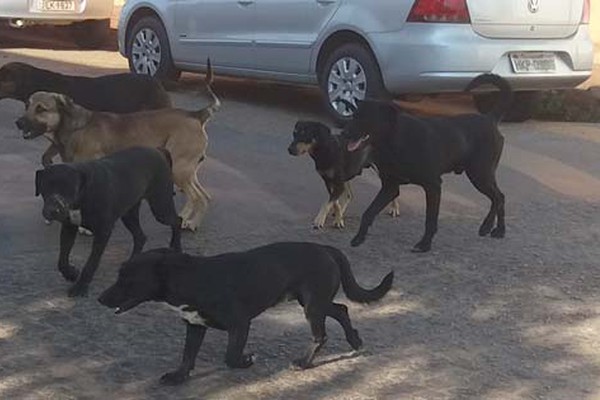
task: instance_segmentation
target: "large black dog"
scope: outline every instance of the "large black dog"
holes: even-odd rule
[[[470,114],[448,117],[419,118],[405,113],[392,103],[370,100],[360,102],[353,118],[344,129],[343,134],[351,143],[347,149],[353,152],[368,144],[373,147],[372,158],[379,171],[382,182],[381,189],[362,217],[359,231],[352,241],[352,246],[358,246],[364,241],[368,230],[377,214],[393,199],[399,194],[399,185],[411,183],[423,187],[426,195],[426,219],[425,234],[412,250],[416,252],[430,251],[432,239],[437,230],[441,192],[442,174],[453,172],[460,174],[465,171],[475,188],[491,200],[491,207],[479,230],[479,235],[484,236],[490,233],[492,237],[500,238],[505,236],[505,197],[497,186],[495,174],[502,152],[504,140],[497,126],[512,100],[512,91],[508,82],[496,75],[485,74],[476,77],[465,90],[469,91],[483,84],[492,84],[501,90],[501,99],[490,115]]]
[[[196,357],[208,327],[228,331],[226,363],[230,368],[247,368],[253,364],[253,355],[243,353],[251,320],[267,309],[284,300],[297,300],[303,308],[311,328],[313,339],[304,356],[293,362],[295,366],[302,369],[311,367],[314,356],[326,341],[325,320],[328,315],[339,322],[344,330],[346,338],[352,348],[356,350],[362,346],[362,341],[352,325],[345,305],[332,302],[340,284],[350,301],[367,303],[378,300],[389,291],[393,280],[393,272],[389,273],[376,288],[369,290],[362,289],[356,282],[347,259],[343,253],[336,248],[312,243],[289,242],[272,244],[239,253],[228,253],[210,257],[195,257],[162,249],[145,252],[129,260],[121,268],[117,282],[100,296],[99,301],[105,306],[116,309],[116,313],[122,313],[146,301],[164,302],[176,309],[186,322],[187,330],[182,362],[177,370],[164,375],[160,381],[166,384],[178,384],[184,381],[194,367]]]
[[[40,91],[52,92],[66,95],[79,105],[93,111],[120,113],[129,113],[147,110],[166,108],[171,106],[170,98],[160,82],[152,77],[127,73],[115,74],[98,77],[89,77],[65,75],[42,69],[21,62],[12,62],[0,67],[0,99],[8,98],[26,102],[33,93]],[[42,157],[42,164],[46,166],[52,163],[52,158],[60,152],[60,148],[51,144]]]
[[[333,207],[335,214],[334,227],[343,228],[345,211],[352,198],[350,182],[354,177],[361,174],[363,169],[371,166],[370,154],[371,146],[362,146],[360,150],[351,152],[347,150],[347,142],[341,136],[332,134],[330,128],[321,122],[300,120],[295,124],[292,143],[288,146],[288,151],[291,155],[298,156],[308,153],[313,160],[317,171],[323,180],[329,195],[328,201],[324,203],[314,220],[313,225],[317,230],[324,226],[328,215]],[[395,199],[390,205],[390,215],[397,217],[399,205]]]
[[[175,250],[181,250],[180,239],[180,219],[176,213],[173,198],[173,182],[171,177],[170,156],[166,150],[140,147],[133,147],[97,160],[79,163],[52,165],[36,172],[36,196],[41,194],[44,200],[43,215],[47,220],[56,220],[62,223],[58,269],[67,281],[77,281],[69,290],[69,297],[85,295],[109,239],[116,220],[120,218],[125,226],[132,234],[134,243],[132,255],[140,253],[147,239],[139,225],[139,209],[142,198],[147,200],[154,215],[160,223],[171,226],[172,234],[170,245]],[[68,260],[76,235],[78,226],[83,226],[94,234],[92,251],[80,275]]]

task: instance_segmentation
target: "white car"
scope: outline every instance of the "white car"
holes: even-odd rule
[[[6,20],[13,28],[20,28],[30,25],[42,24],[47,25],[68,25],[73,31],[73,39],[80,47],[93,48],[102,45],[108,37],[110,26],[110,19],[113,9],[113,0],[0,0],[0,20]]]
[[[207,56],[217,73],[320,85],[329,111],[337,118],[349,117],[350,111],[343,100],[353,103],[358,99],[381,96],[388,93],[399,95],[462,91],[475,76],[487,72],[496,73],[509,80],[516,92],[516,111],[526,118],[532,90],[571,88],[586,80],[591,74],[594,50],[589,34],[589,0],[227,0],[128,0],[122,10],[118,32],[120,52],[129,59],[130,68],[134,73],[155,75],[164,78],[176,78],[180,71],[204,71]],[[486,97],[476,97],[477,102],[484,107]]]

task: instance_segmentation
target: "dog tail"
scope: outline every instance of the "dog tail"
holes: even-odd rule
[[[206,89],[212,100],[212,103],[208,106],[192,114],[204,124],[212,117],[212,115],[220,109],[221,104],[220,100],[213,90],[212,85],[214,78],[214,76],[210,60],[210,58],[207,58],[207,66],[206,75],[205,79]]]
[[[499,89],[500,93],[499,101],[494,106],[487,114],[493,118],[497,122],[499,122],[512,105],[513,97],[513,91],[508,81],[500,76],[495,74],[487,73],[478,76],[470,82],[464,91],[469,92],[482,85],[489,84],[494,86]]]
[[[347,258],[340,250],[330,247],[330,253],[337,263],[340,269],[341,281],[342,287],[348,299],[354,302],[363,303],[370,303],[381,299],[390,289],[392,285],[394,275],[393,271],[387,274],[377,287],[370,289],[363,289],[356,281]]]

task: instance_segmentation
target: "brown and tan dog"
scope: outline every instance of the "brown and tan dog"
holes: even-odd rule
[[[171,107],[171,102],[168,94],[158,80],[150,76],[127,73],[114,74],[97,77],[90,77],[61,74],[19,62],[11,62],[0,67],[0,100],[6,98],[17,100],[25,103],[33,93],[43,91],[63,94],[69,97],[77,104],[93,111],[111,112],[120,114]],[[42,156],[42,165],[47,166],[52,164],[52,160],[60,151],[52,144]]]
[[[165,147],[173,158],[173,176],[175,184],[186,194],[187,201],[180,215],[182,219],[182,228],[193,230],[197,228],[206,210],[210,197],[197,180],[197,170],[201,161],[205,158],[208,140],[205,128],[207,122],[220,106],[220,101],[211,88],[213,76],[209,61],[207,65],[206,88],[212,99],[212,104],[198,111],[188,111],[177,109],[163,109],[124,114],[119,114],[91,111],[76,104],[67,96],[55,93],[43,92],[34,93],[28,100],[25,115],[15,122],[26,140],[44,135],[56,144],[64,161],[71,162],[96,159],[123,149],[135,146]]]

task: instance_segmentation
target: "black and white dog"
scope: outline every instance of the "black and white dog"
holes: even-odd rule
[[[311,367],[314,356],[326,341],[325,320],[328,315],[340,323],[350,346],[356,350],[361,349],[362,341],[351,323],[346,306],[333,301],[340,284],[350,301],[367,303],[379,300],[389,291],[393,280],[393,272],[389,273],[376,288],[367,291],[357,284],[345,255],[336,248],[312,243],[289,242],[271,244],[242,252],[222,254],[210,257],[196,257],[163,249],[148,251],[134,257],[125,263],[119,272],[118,280],[99,297],[100,303],[121,313],[148,301],[164,302],[176,309],[186,322],[187,330],[182,362],[178,369],[163,376],[160,382],[172,385],[183,382],[194,367],[196,357],[208,327],[227,331],[229,337],[225,361],[230,368],[247,368],[253,364],[254,355],[243,353],[252,319],[283,300],[297,300],[303,308],[311,328],[313,339],[304,356],[293,362],[296,367],[303,369]]]
[[[170,155],[166,150],[141,147],[133,147],[94,161],[66,164],[52,165],[36,172],[36,195],[42,195],[44,201],[43,216],[49,220],[56,220],[62,223],[58,269],[67,281],[76,282],[68,292],[71,297],[85,295],[110,237],[116,220],[120,218],[134,238],[133,255],[142,251],[146,238],[139,224],[139,209],[142,198],[147,200],[154,215],[160,223],[171,226],[172,232],[170,247],[181,251],[180,236],[180,219],[176,213],[173,198],[173,184],[170,166]],[[92,251],[81,274],[69,263],[69,256],[75,240],[78,225],[87,228],[94,234]]]

